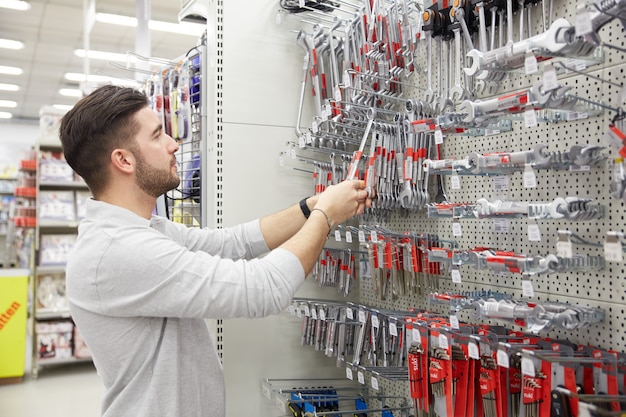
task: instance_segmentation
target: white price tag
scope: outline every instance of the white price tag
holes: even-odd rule
[[[365,323],[366,321],[366,315],[365,311],[360,309],[358,313],[358,318],[360,323]]]
[[[623,263],[623,250],[621,242],[618,240],[615,242],[610,242],[604,241],[604,256],[606,261],[616,262]]]
[[[497,357],[496,355],[498,367],[499,366],[505,368],[509,368],[509,357],[507,353],[503,350],[499,349],[497,352]]]
[[[316,308],[312,308],[311,311],[311,318],[315,320],[319,319],[318,318],[317,314],[317,310]]]
[[[440,129],[438,128],[436,128],[434,132],[435,145],[436,144],[443,144],[443,135]]]
[[[372,314],[371,317],[371,324],[373,328],[379,328],[379,320],[377,314]]]
[[[306,140],[305,135],[301,135],[298,142],[299,144],[299,148],[301,149],[306,147]]]
[[[537,60],[534,54],[530,51],[529,50],[526,54],[525,60],[524,62],[525,74],[528,75],[538,72],[538,67]]]
[[[509,181],[507,176],[500,175],[498,176],[494,176],[493,179],[493,185],[494,191],[507,191],[509,188]]]
[[[262,392],[264,396],[268,399],[271,399],[271,391],[266,382],[262,383]]]
[[[346,315],[347,319],[352,320],[354,319],[353,311],[352,309],[348,307],[346,310]]]
[[[468,352],[469,358],[476,360],[480,360],[480,354],[478,346],[476,342],[472,341],[471,340],[468,344]]]
[[[580,37],[586,34],[593,32],[593,27],[589,12],[585,9],[577,11],[575,22],[575,33],[576,37]]]
[[[462,230],[460,222],[458,220],[454,220],[452,224],[453,236],[458,237],[462,236]]]
[[[324,308],[320,308],[319,313],[319,319],[323,321],[326,321],[325,311]]]
[[[360,230],[359,229],[358,236],[358,240],[360,243],[364,243],[366,242],[365,235],[364,231]]]
[[[307,145],[311,145],[312,143],[312,137],[311,133],[307,131],[304,135],[305,136],[305,140]]]
[[[412,333],[412,339],[415,341],[419,341],[420,339],[420,334],[418,329],[417,328],[413,328]]]
[[[352,233],[350,231],[346,231],[346,242],[348,243],[352,243],[353,241],[352,237]]]
[[[523,177],[523,183],[525,188],[537,188],[537,182],[535,173],[531,166],[528,163],[525,168],[524,174]]]
[[[372,376],[371,379],[371,385],[374,390],[378,391],[379,389],[379,387],[378,382],[376,377]]]
[[[438,339],[439,341],[439,347],[443,349],[448,349],[449,345],[448,344],[448,339],[446,335],[444,334],[440,334]]]
[[[286,411],[286,403],[282,398],[281,396],[277,396],[275,399],[275,404],[278,409],[283,413],[287,412]]]
[[[544,64],[543,83],[543,88],[546,92],[554,90],[560,87],[559,86],[558,79],[552,63],[548,62],[549,63]]]
[[[456,284],[460,284],[462,283],[460,269],[459,271],[458,267],[453,267],[451,270],[451,274],[452,282]]]
[[[351,78],[349,73],[347,70],[343,72],[343,78],[342,76],[343,84],[344,88],[347,88],[351,86]]]
[[[341,90],[339,86],[336,86],[334,90],[334,99],[338,102],[342,101],[342,97]]]
[[[306,317],[309,317],[311,315],[310,310],[308,306],[309,305],[304,305],[304,313]]]
[[[296,312],[294,307],[293,305],[289,305],[288,310],[289,314],[294,315],[295,315]]]
[[[364,385],[365,383],[364,374],[360,371],[358,371],[357,374],[357,379],[360,384]]]
[[[389,322],[389,334],[392,336],[398,336],[398,331],[396,323],[392,322]]]
[[[528,225],[528,240],[531,242],[540,242],[541,240],[541,232],[538,225],[535,223],[531,223],[529,224]]]
[[[568,241],[557,241],[556,246],[557,257],[558,256],[563,258],[567,258],[569,259],[573,257],[573,252],[572,245],[571,241],[567,240]]]
[[[335,230],[334,235],[336,243],[337,242],[341,242],[342,238],[341,240],[341,234],[339,230]]]
[[[353,373],[351,368],[347,367],[346,368],[346,378],[350,380],[353,380]]]
[[[493,221],[493,231],[496,233],[508,233],[510,230],[510,223],[509,219],[501,218],[494,218]]]
[[[455,172],[451,177],[451,189],[455,190],[459,190],[463,187],[461,187],[461,183],[460,176]]]
[[[376,243],[378,242],[377,233],[375,230],[372,230],[370,233],[370,239],[372,243]]]
[[[529,298],[533,298],[534,296],[534,291],[533,287],[532,282],[529,278],[523,278],[522,281],[522,295]]]
[[[525,127],[530,128],[537,126],[538,122],[537,121],[537,117],[534,109],[529,109],[524,112],[524,123]]]
[[[451,315],[449,319],[451,328],[454,329],[459,329],[459,321],[457,316],[455,315]]]
[[[521,368],[522,374],[528,376],[532,377],[536,377],[536,375],[534,363],[531,359],[523,356],[521,360]]]

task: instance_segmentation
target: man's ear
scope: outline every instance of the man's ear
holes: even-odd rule
[[[135,166],[135,159],[133,154],[129,150],[117,148],[111,152],[111,157],[112,167],[116,170],[129,174],[134,172]]]

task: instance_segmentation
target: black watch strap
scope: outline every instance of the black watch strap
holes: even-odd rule
[[[304,217],[308,219],[310,215],[310,210],[307,205],[306,202],[309,197],[305,197],[299,202],[300,208],[304,216]]]

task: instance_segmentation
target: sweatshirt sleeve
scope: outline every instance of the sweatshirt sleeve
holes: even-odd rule
[[[111,316],[145,316],[211,318],[261,317],[282,312],[290,303],[293,296],[305,279],[304,270],[296,256],[285,249],[275,249],[264,257],[247,260],[226,258],[210,254],[202,250],[193,251],[151,228],[144,227],[135,229],[130,228],[114,235],[100,235],[100,239],[81,239],[77,244],[75,253],[68,265],[68,294],[71,302],[82,308]],[[248,247],[247,254],[252,256],[257,249]],[[226,252],[231,255],[240,253],[236,250]],[[98,254],[98,259],[94,259],[89,253]]]

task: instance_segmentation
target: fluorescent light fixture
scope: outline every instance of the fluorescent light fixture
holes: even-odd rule
[[[11,108],[16,108],[17,106],[17,102],[9,100],[0,100],[0,107]]]
[[[24,44],[22,42],[14,40],[0,38],[0,48],[9,49],[19,50],[24,48]]]
[[[12,113],[0,111],[0,119],[9,119],[13,117]]]
[[[53,107],[59,110],[66,111],[68,111],[73,108],[73,105],[59,104],[54,104]]]
[[[20,68],[16,67],[4,66],[0,65],[0,74],[17,75],[21,75],[24,71]]]
[[[19,90],[19,86],[14,84],[10,84],[0,83],[0,91],[17,91]]]
[[[80,98],[82,97],[82,93],[80,89],[75,89],[63,88],[59,90],[59,94],[63,96],[70,97]]]
[[[0,7],[15,10],[21,11],[25,11],[30,9],[30,4],[24,1],[16,0],[4,0],[0,2]]]
[[[96,75],[90,74],[87,80],[85,75],[81,73],[67,73],[63,76],[66,80],[76,82],[83,82],[87,81],[91,83],[102,84],[111,83],[116,85],[127,86],[137,86],[138,82],[136,81],[120,78],[110,76]]]
[[[130,71],[133,69],[129,64],[136,63],[140,60],[135,56],[125,53],[118,53],[90,50],[86,51],[83,49],[78,49],[74,51],[75,55],[81,58],[85,58],[87,56],[91,59],[125,63]],[[162,66],[170,60],[161,58],[151,57],[149,60],[149,64],[155,66]]]
[[[197,37],[201,36],[205,28],[205,25],[192,23],[188,22],[174,23],[153,20],[149,20],[148,25],[149,29],[156,31],[159,31]],[[129,27],[137,27],[137,19],[133,17],[104,13],[96,13],[96,21],[103,23],[118,25]]]

